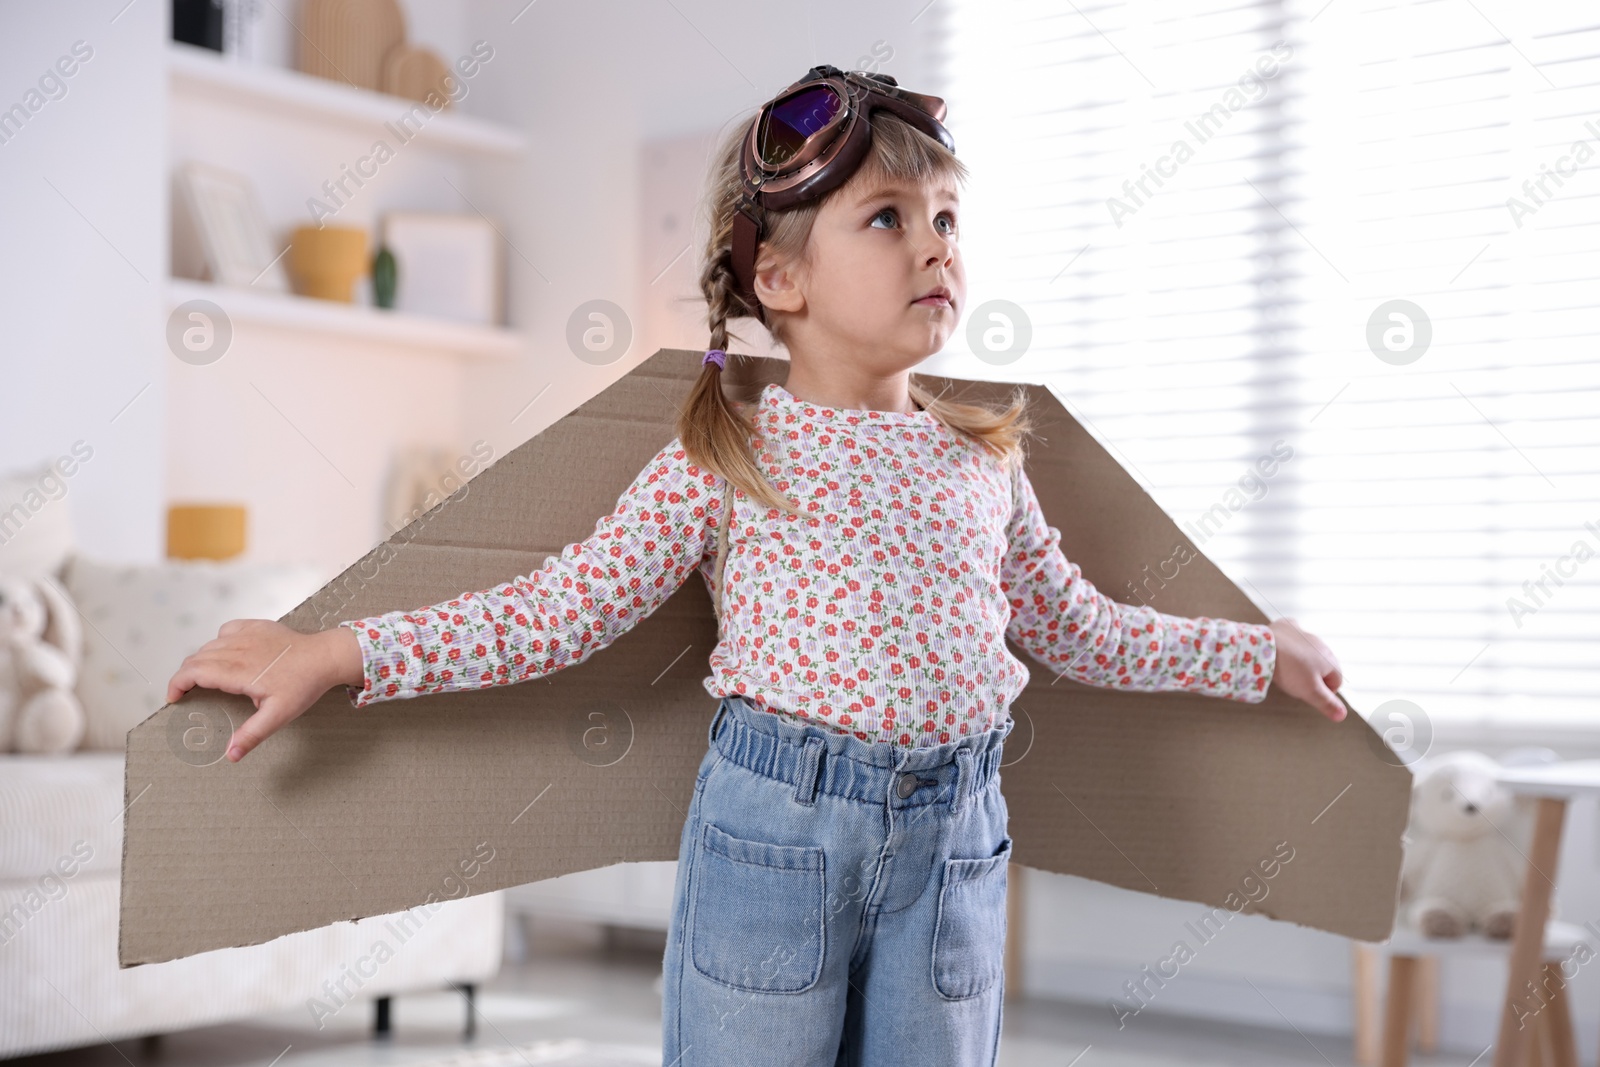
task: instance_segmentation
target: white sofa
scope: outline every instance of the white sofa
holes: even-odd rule
[[[230,617],[277,618],[319,588],[322,576],[307,567],[202,562],[120,565],[100,563],[73,552],[64,501],[53,501],[0,545],[0,570],[49,575],[70,597],[83,622],[83,659],[75,692],[87,712],[88,726],[78,750],[57,757],[0,752],[0,1058],[162,1033],[299,1007],[313,1024],[370,1012],[382,1030],[391,995],[458,986],[468,995],[463,1017],[470,1031],[472,987],[498,973],[504,953],[504,891],[452,901],[407,915],[416,932],[390,954],[373,952],[392,916],[378,916],[287,936],[264,944],[209,952],[178,960],[120,970],[117,959],[125,732],[163,705],[166,683],[185,655],[209,640]],[[0,476],[0,505],[41,476],[31,473],[9,481]]]
[[[303,1007],[308,1021],[354,1012],[370,1013],[376,997],[479,983],[499,972],[503,948],[504,892],[494,892],[445,903],[421,921],[415,934],[355,989],[346,976],[358,970],[378,939],[393,940],[380,916],[291,935],[260,945],[209,952],[179,960],[119,970],[117,952],[123,784],[123,754],[89,751],[62,757],[0,755],[0,1058],[85,1045],[229,1021],[265,1012]],[[344,980],[347,993],[324,986]]]

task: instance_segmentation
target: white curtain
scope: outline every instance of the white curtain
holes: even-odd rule
[[[940,80],[958,153],[976,171],[962,202],[971,314],[993,299],[1019,305],[1032,327],[1028,352],[987,374],[1044,381],[1271,618],[1290,614],[1328,641],[1347,669],[1346,695],[1364,715],[1414,705],[1428,722],[1475,720],[1520,727],[1600,725],[1600,134],[1600,8],[1568,2],[1318,0],[1061,3],[951,0],[943,9]]]

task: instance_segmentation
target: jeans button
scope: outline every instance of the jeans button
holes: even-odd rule
[[[908,799],[917,788],[919,783],[917,775],[911,772],[905,772],[900,775],[896,789],[897,795],[902,799]]]

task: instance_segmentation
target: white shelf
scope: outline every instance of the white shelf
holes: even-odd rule
[[[187,279],[169,278],[167,284],[168,311],[189,300],[206,299],[221,307],[234,325],[249,324],[326,336],[354,338],[412,349],[490,360],[513,359],[521,351],[522,335],[508,328],[479,326],[353,304],[345,304],[297,295],[222,286]]]
[[[225,99],[266,112],[377,132],[406,115],[417,102],[270,65],[233,62],[208,49],[177,42],[167,42],[168,80],[172,93],[207,100]],[[527,150],[524,134],[511,127],[450,110],[432,114],[418,128],[415,120],[401,131],[424,145],[503,157],[517,157]],[[394,139],[404,141],[399,133],[390,133]]]

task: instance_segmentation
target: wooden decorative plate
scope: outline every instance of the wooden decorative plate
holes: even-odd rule
[[[405,39],[404,17],[397,0],[304,0],[299,39],[298,67],[306,73],[373,90],[381,90],[385,56]]]
[[[401,43],[390,49],[384,60],[381,84],[382,91],[413,100],[426,101],[430,94],[436,93],[444,108],[449,108],[453,102],[448,93],[444,80],[451,74],[449,65],[434,52],[426,48]]]

